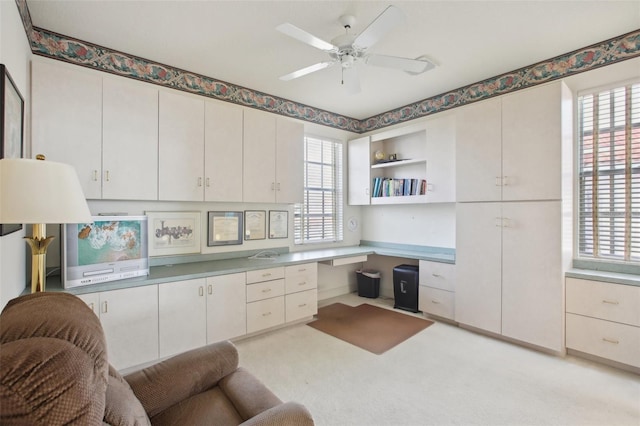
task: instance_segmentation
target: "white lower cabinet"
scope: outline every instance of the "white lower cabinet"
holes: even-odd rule
[[[453,320],[455,315],[455,265],[451,264],[421,260],[419,264],[419,281],[418,306],[419,310],[427,314],[435,315],[444,318]]]
[[[640,287],[572,278],[566,278],[566,347],[585,353],[640,368]]]
[[[246,318],[246,276],[245,272],[233,274],[216,276],[207,278],[207,343],[212,343],[245,335],[247,333]]]
[[[247,303],[247,333],[252,333],[280,325],[285,323],[284,306],[284,296],[279,296],[273,298]]]
[[[317,290],[316,289],[285,295],[285,321],[290,322],[300,320],[317,314]]]
[[[90,306],[99,317],[106,337],[109,361],[118,370],[141,364],[158,358],[158,285],[150,285],[83,295],[78,296]]]
[[[206,324],[207,311],[205,289],[206,279],[197,279],[167,283],[160,285],[158,291],[159,309],[158,313],[159,323],[159,354],[160,358],[166,357],[205,345],[207,334]]]

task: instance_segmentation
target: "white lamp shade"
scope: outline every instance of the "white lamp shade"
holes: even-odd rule
[[[21,224],[25,223],[36,224],[87,223],[92,221],[91,214],[87,204],[75,170],[71,165],[43,160],[21,159],[0,159],[0,224]]]

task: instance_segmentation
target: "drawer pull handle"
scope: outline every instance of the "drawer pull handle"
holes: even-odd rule
[[[95,312],[95,310],[94,303],[92,302],[88,304],[90,305],[89,306],[91,310]]]
[[[306,281],[305,281],[298,283],[299,287],[300,286],[306,285]]]
[[[108,303],[109,302],[105,301],[104,300],[103,305],[102,313],[108,313]]]
[[[441,277],[441,275],[436,273],[432,273],[432,276],[435,277]]]
[[[299,309],[300,308],[307,306],[307,304],[306,303],[298,305]]]
[[[431,300],[432,303],[435,304],[440,304],[440,302],[435,300]]]
[[[607,304],[618,305],[619,303],[618,301],[614,300],[608,300],[604,299],[603,301],[602,299],[602,303]]]
[[[267,277],[273,275],[270,273],[264,273],[263,272],[262,277]]]
[[[269,288],[264,289],[262,291],[263,293],[267,293],[271,291],[271,289]]]
[[[210,294],[211,296],[212,292],[212,285],[208,285],[208,294]]]
[[[619,344],[619,340],[616,339],[602,338],[603,341],[614,344]]]
[[[306,268],[301,268],[303,269],[298,269],[298,272],[305,272],[306,270]]]
[[[267,313],[263,313],[262,316],[264,317],[268,316],[272,314],[271,312],[265,312]]]
[[[199,288],[199,295],[201,298],[204,294],[204,289],[201,285]]]

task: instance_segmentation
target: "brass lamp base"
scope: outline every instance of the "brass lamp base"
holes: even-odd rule
[[[45,237],[46,233],[46,224],[33,224],[33,237],[24,237],[24,238],[31,248],[32,256],[32,281],[31,292],[33,293],[41,291],[45,291],[46,275],[46,253],[48,246],[54,238],[53,236]]]

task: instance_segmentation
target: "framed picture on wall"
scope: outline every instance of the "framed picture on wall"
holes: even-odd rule
[[[24,100],[11,77],[5,65],[0,64],[0,102],[2,106],[0,117],[0,158],[22,158],[23,151],[24,127]],[[0,237],[22,229],[22,224],[0,224]]]
[[[288,238],[288,211],[271,210],[269,213],[269,239],[275,239]]]
[[[243,212],[227,211],[210,211],[208,214],[208,246],[238,245],[243,243]]]
[[[184,254],[200,253],[201,249],[200,235],[201,213],[196,211],[180,212],[164,212],[148,211],[144,213],[148,216],[149,256],[177,255]]]
[[[245,210],[245,240],[257,240],[266,239],[266,211],[262,210]]]

